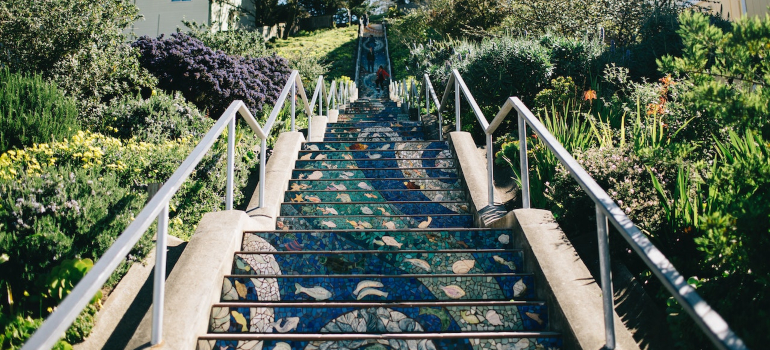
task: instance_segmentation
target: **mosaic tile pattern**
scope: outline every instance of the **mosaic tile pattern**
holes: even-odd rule
[[[277,229],[303,230],[312,229],[394,229],[417,228],[438,228],[467,227],[473,224],[473,216],[461,214],[433,214],[429,216],[415,215],[393,215],[389,216],[369,215],[351,215],[342,217],[334,216],[312,216],[308,215],[290,216],[282,216],[277,219]]]
[[[285,203],[281,205],[280,215],[307,215],[330,216],[365,215],[375,215],[384,216],[401,215],[411,213],[421,213],[426,215],[447,214],[464,214],[469,213],[466,202],[457,202],[443,201],[439,202],[431,201],[394,203],[374,202],[368,200],[359,202],[353,201],[346,203],[324,202],[310,203],[310,199],[320,201],[320,198],[306,195],[300,199],[301,194],[294,199],[302,200],[305,203]]]
[[[445,177],[429,179],[410,179],[399,177],[388,179],[367,179],[366,184],[377,190],[396,190],[419,189],[430,189],[457,190],[461,188],[458,177]],[[344,188],[359,188],[361,181],[346,179],[320,179],[318,180],[290,180],[289,185],[289,189],[293,191],[312,190],[332,190]],[[376,190],[371,193],[376,193]]]
[[[365,340],[339,341],[296,341],[288,340],[284,341],[232,340],[199,340],[197,350],[204,350],[317,350],[324,349],[347,350],[361,349],[374,350],[392,349],[403,350],[449,349],[464,350],[556,350],[562,347],[562,338],[543,338],[511,338],[483,339],[471,338],[449,339],[428,339],[423,342],[410,342],[398,339],[384,340],[375,340],[371,339]]]
[[[413,274],[457,274],[465,268],[469,269],[463,273],[517,273],[522,262],[521,251],[478,252],[470,250],[465,253],[447,253],[441,252],[419,253],[395,250],[369,251],[360,252],[348,251],[336,253],[314,252],[304,251],[293,251],[289,254],[253,253],[236,253],[232,274],[245,275],[274,275],[275,271],[270,272],[257,269],[252,262],[278,265],[282,275],[322,274],[327,275],[352,274],[379,274],[390,275]],[[464,296],[457,299],[483,299],[484,290],[479,294],[463,291]],[[455,277],[446,277],[447,282]],[[385,249],[397,249],[389,246]]]
[[[543,329],[547,313],[544,305],[534,303],[521,305],[468,306],[367,308],[349,307],[283,307],[257,308],[218,306],[213,307],[209,331],[217,333],[388,333],[459,332],[494,331],[537,331]],[[276,321],[270,321],[262,316],[265,311],[274,315]]]
[[[376,191],[356,189],[348,190],[346,186],[336,183],[332,183],[323,190],[307,190],[285,191],[284,201],[290,202],[299,195],[302,200],[312,202],[316,200],[323,202],[344,202],[349,196],[352,202],[360,202],[371,201],[375,202],[384,201],[434,201],[438,202],[443,201],[465,201],[466,195],[463,191],[457,190],[412,190],[408,189],[390,190],[382,190]],[[339,188],[346,188],[342,192]],[[467,206],[461,205],[463,207],[467,210]]]
[[[361,277],[349,276],[300,277],[282,276],[275,278],[266,278],[239,276],[229,276],[224,279],[221,301],[263,301],[258,292],[262,285],[277,282],[282,301],[315,301],[308,293],[296,293],[297,285],[304,286],[319,286],[333,292],[331,297],[326,301],[354,301],[358,300],[371,301],[384,301],[454,300],[444,293],[435,294],[425,285],[439,285],[446,282],[439,281],[440,277],[382,277],[376,276]],[[481,285],[497,283],[505,300],[531,300],[535,298],[534,291],[534,278],[530,275],[508,275],[490,277],[484,276],[465,276],[459,275],[453,278],[457,283],[464,285]],[[385,294],[379,294],[360,293],[367,288],[374,288]]]
[[[423,141],[422,124],[408,119],[394,103],[367,101],[364,97],[341,112],[338,123],[328,124],[324,142],[303,143],[273,232],[244,233],[242,251],[235,253],[231,274],[223,279],[220,304],[213,306],[209,320],[210,336],[199,341],[198,349],[370,349],[450,349],[541,350],[561,348],[561,337],[548,335],[530,338],[374,339],[320,341],[307,338],[319,333],[357,334],[522,331],[537,332],[548,329],[546,304],[536,301],[534,276],[523,271],[523,252],[514,249],[509,230],[473,229],[473,217],[457,172],[457,164],[446,142]],[[252,338],[213,341],[213,335],[226,333]],[[259,340],[258,334],[287,334],[286,340]],[[426,305],[398,305],[393,302],[430,302]]]
[[[436,250],[459,249],[467,249],[471,247],[475,249],[509,249],[513,247],[509,232],[496,230],[464,231],[382,231],[365,230],[349,231],[335,230],[337,231],[313,232],[282,231],[272,232],[246,233],[244,239],[248,246],[252,246],[249,242],[256,239],[254,236],[270,245],[271,249],[279,251],[292,250],[339,250],[352,248],[357,249],[377,249],[385,247],[374,243],[375,240],[382,241],[382,236],[388,236],[408,247],[419,247],[424,250],[432,249]]]

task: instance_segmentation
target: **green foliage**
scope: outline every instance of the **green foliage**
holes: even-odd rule
[[[188,102],[178,93],[173,96],[159,92],[147,99],[142,99],[138,97],[128,97],[113,101],[102,113],[101,121],[104,125],[100,128],[101,132],[125,139],[134,137],[141,141],[157,143],[167,140],[172,140],[187,137],[199,138],[214,125],[214,120],[205,117],[195,106]]]
[[[138,16],[136,7],[126,0],[107,1],[96,4],[90,1],[80,0],[40,1],[8,0],[0,3],[0,11],[4,18],[0,23],[0,61],[10,67],[11,71],[35,71],[54,81],[69,95],[77,98],[82,109],[81,116],[86,125],[91,124],[101,104],[117,96],[150,88],[155,85],[155,79],[139,66],[135,50],[126,45],[123,32]]]
[[[428,19],[430,26],[444,35],[457,38],[464,35],[471,36],[486,36],[486,30],[498,25],[508,14],[512,13],[512,8],[509,1],[495,0],[491,1],[477,0],[441,0],[437,1],[431,1]]]
[[[571,77],[557,76],[556,78],[551,80],[551,88],[547,88],[540,91],[535,97],[533,102],[534,110],[547,112],[547,108],[552,107],[559,107],[561,110],[567,108],[569,104],[578,99],[578,91]]]
[[[278,54],[288,59],[290,68],[299,70],[305,85],[313,84],[319,75],[325,75],[325,79],[329,80],[338,78],[342,76],[354,76],[358,43],[356,26],[333,29],[323,29],[310,32],[304,32],[305,35],[298,35],[285,39],[279,39],[269,44],[270,48],[275,50]]]
[[[93,266],[93,260],[88,258],[84,259],[65,259],[58,265],[52,268],[48,274],[41,276],[40,280],[44,294],[44,297],[52,299],[53,302],[57,303],[64,299],[72,290],[75,286],[87,273]],[[93,304],[102,297],[99,291],[92,301]]]
[[[21,148],[37,143],[44,143],[70,136],[79,130],[77,105],[74,100],[63,95],[56,86],[49,82],[44,81],[40,75],[36,74],[29,75],[25,74],[12,73],[6,68],[1,68],[0,73],[0,153],[12,148]]]
[[[641,26],[650,11],[662,6],[673,6],[667,1],[650,2],[630,0],[602,0],[598,1],[582,0],[553,1],[543,0],[518,0],[513,3],[515,9],[503,25],[539,35],[550,31],[560,35],[571,37],[583,35],[586,31],[599,32],[600,28],[604,28],[608,36],[622,46],[634,42]]]
[[[553,106],[549,109],[545,109],[540,115],[544,125],[565,148],[568,152],[576,152],[585,150],[592,146],[595,141],[589,127],[589,123],[573,109],[572,101],[568,101],[559,109]],[[527,154],[529,162],[531,203],[534,208],[547,207],[547,186],[554,178],[559,161],[541,140],[535,135],[531,135],[527,140]],[[503,143],[500,150],[495,157],[497,164],[508,163],[514,172],[517,182],[521,184],[521,178],[519,150],[519,140]]]
[[[266,48],[264,38],[260,32],[247,30],[238,29],[225,31],[213,31],[209,25],[183,20],[183,24],[189,28],[189,35],[203,42],[206,46],[215,50],[220,50],[229,55],[238,56],[249,58],[265,57],[271,54]]]
[[[745,17],[734,23],[732,27],[726,30],[712,23],[709,17],[700,13],[684,12],[679,17],[681,27],[678,32],[681,36],[685,48],[682,57],[666,56],[658,61],[661,71],[681,77],[686,77],[692,84],[692,88],[683,95],[683,102],[692,110],[699,111],[701,119],[714,121],[709,129],[711,133],[721,132],[715,128],[725,127],[734,127],[741,131],[751,128],[761,129],[764,134],[770,133],[767,115],[770,111],[770,91],[767,87],[770,82],[770,63],[766,58],[770,53],[770,16],[764,19]]]

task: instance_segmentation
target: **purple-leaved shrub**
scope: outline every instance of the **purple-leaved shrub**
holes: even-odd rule
[[[287,62],[284,58],[276,55],[257,58],[248,58],[227,55],[223,51],[213,50],[198,40],[184,33],[176,33],[167,38],[152,39],[144,35],[131,45],[141,52],[140,63],[160,80],[158,86],[165,90],[181,91],[184,97],[202,109],[207,109],[211,117],[217,118],[233,100],[242,100],[253,113],[261,111],[265,103],[271,105],[275,103],[290,73]]]

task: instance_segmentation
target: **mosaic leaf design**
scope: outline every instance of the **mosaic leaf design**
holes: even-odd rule
[[[390,236],[383,236],[381,238],[384,243],[389,246],[393,246],[400,249],[403,244],[398,242],[396,239]]]
[[[463,274],[469,272],[475,265],[476,260],[462,260],[455,262],[452,266],[452,271],[456,274]]]
[[[441,288],[447,296],[453,299],[457,299],[461,298],[466,295],[465,291],[460,287],[456,285],[450,285],[448,286],[442,286]]]

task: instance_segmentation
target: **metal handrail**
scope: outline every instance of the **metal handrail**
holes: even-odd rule
[[[582,167],[547,129],[517,97],[509,97],[491,123],[487,122],[457,70],[453,70],[441,103],[436,103],[435,94],[428,75],[424,75],[426,94],[433,93],[434,101],[439,108],[439,119],[450,89],[454,84],[455,94],[455,105],[457,130],[459,131],[460,114],[459,91],[463,91],[487,137],[487,159],[490,205],[492,204],[492,152],[491,135],[499,126],[504,118],[514,109],[518,113],[520,160],[522,192],[522,208],[530,208],[529,174],[528,167],[526,137],[526,126],[531,127],[539,138],[549,149],[595,203],[599,254],[600,258],[600,278],[603,301],[606,349],[615,349],[614,304],[610,268],[608,225],[608,219],[634,251],[660,281],[718,349],[728,350],[742,350],[747,349],[742,340],[730,328],[721,316],[709,306],[663,254],[635,225],[612,199]],[[426,108],[429,108],[429,101],[426,97]]]
[[[266,155],[266,140],[290,92],[292,108],[292,131],[295,131],[295,118],[296,92],[299,91],[308,118],[312,119],[312,113],[299,73],[295,70],[291,74],[264,126],[260,126],[243,102],[239,100],[232,102],[222,116],[204,136],[194,149],[136,217],[118,237],[112,245],[99,259],[90,270],[47,318],[41,326],[24,345],[22,350],[50,349],[61,337],[120,264],[156,218],[158,218],[153,294],[152,346],[162,342],[163,304],[165,288],[165,275],[169,201],[182,185],[227,127],[228,131],[226,201],[226,210],[233,210],[234,151],[235,145],[235,122],[237,114],[242,116],[261,140],[260,159],[259,206],[264,207],[264,186]]]

